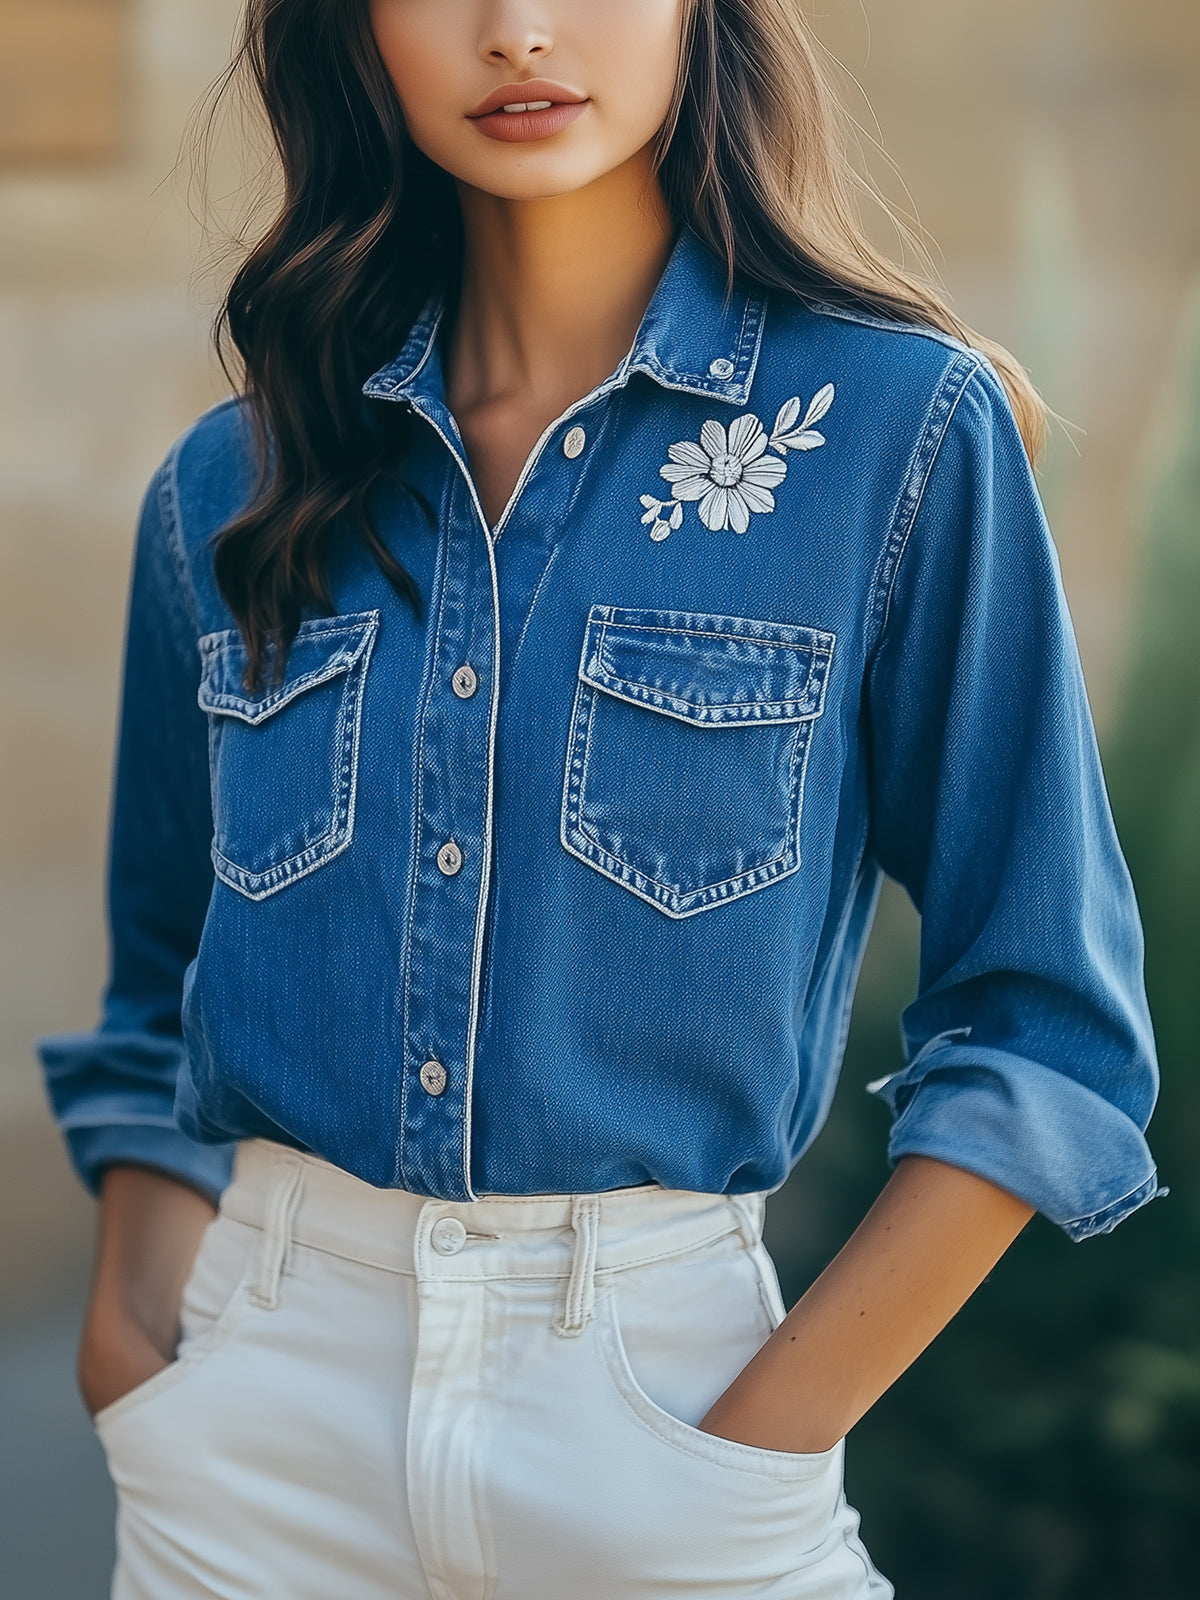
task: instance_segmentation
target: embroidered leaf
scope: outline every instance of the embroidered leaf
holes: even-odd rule
[[[800,401],[798,397],[794,397],[784,403],[777,415],[772,433],[772,439],[789,431],[793,428],[800,414]]]
[[[650,495],[643,494],[640,498],[642,506],[647,509],[654,509],[656,514],[662,503]]]
[[[683,515],[683,508],[681,503],[675,502],[670,513],[669,523],[671,530],[678,530],[682,523]]]
[[[787,449],[809,450],[825,442],[824,436],[814,430],[798,429],[780,439],[777,444]]]
[[[651,530],[650,535],[652,540],[659,542],[668,537],[670,530],[670,525],[667,521],[657,520]]]
[[[833,402],[835,394],[835,387],[831,382],[821,388],[814,397],[805,416],[802,426],[806,429],[823,418],[829,410]]]

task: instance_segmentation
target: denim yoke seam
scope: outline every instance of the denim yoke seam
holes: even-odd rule
[[[180,439],[171,450],[166,469],[160,480],[158,498],[165,539],[181,590],[187,612],[194,631],[196,649],[203,631],[201,627],[198,598],[195,591],[183,536],[178,477],[179,459],[184,441]]]
[[[404,946],[400,973],[402,1008],[401,1068],[395,1150],[394,1179],[397,1186],[405,1187],[404,1151],[410,1078],[410,972],[420,870],[419,854],[424,793],[424,756],[429,704],[433,693],[439,656],[444,610],[444,598],[449,545],[452,534],[451,502],[454,488],[454,476],[447,474],[443,489],[436,563],[432,588],[436,598],[437,623],[428,646],[424,668],[425,680],[420,711],[419,732],[414,753],[414,775],[411,808],[411,835],[408,904]]]
[[[926,417],[907,467],[874,577],[872,599],[866,615],[867,640],[864,660],[868,674],[882,641],[891,613],[893,595],[903,556],[907,549],[940,450],[960,400],[969,382],[982,367],[981,359],[960,355],[948,365],[933,393]]]

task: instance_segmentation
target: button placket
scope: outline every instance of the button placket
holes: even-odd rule
[[[471,1039],[489,819],[492,694],[464,693],[466,667],[476,682],[493,683],[496,668],[495,601],[489,547],[462,477],[448,496],[438,581],[431,601],[429,627],[437,644],[420,706],[417,854],[407,962],[403,973],[406,1077],[398,1150],[400,1182],[407,1187],[453,1199],[470,1199],[467,1169]]]

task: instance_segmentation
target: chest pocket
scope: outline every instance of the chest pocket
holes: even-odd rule
[[[672,917],[682,917],[727,903],[797,870],[804,778],[814,726],[821,713],[835,639],[828,631],[774,622],[700,614],[592,606],[587,623],[572,715],[563,791],[561,841],[567,850]]]
[[[282,683],[271,686],[268,657],[259,694],[247,695],[242,682],[247,657],[237,629],[208,634],[199,641],[203,671],[197,699],[209,716],[209,745],[214,824],[212,858],[218,877],[251,900],[260,900],[321,866],[349,845],[353,831],[364,679],[379,624],[378,610],[302,622],[289,654]]]

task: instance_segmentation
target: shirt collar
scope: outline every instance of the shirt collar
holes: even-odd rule
[[[745,406],[748,402],[761,344],[766,308],[765,299],[738,287],[727,295],[724,271],[717,259],[690,229],[681,230],[630,350],[613,377],[622,383],[634,372],[643,372],[665,387]],[[368,379],[362,388],[365,396],[393,400],[444,399],[437,338],[444,310],[441,296],[430,299],[414,323],[398,356]]]

